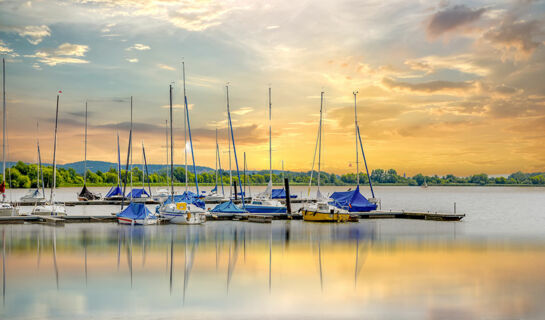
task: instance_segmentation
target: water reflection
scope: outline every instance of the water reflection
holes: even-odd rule
[[[310,224],[299,221],[276,221],[271,224],[253,224],[241,222],[214,222],[201,226],[162,226],[140,227],[111,224],[68,224],[62,228],[37,225],[20,225],[0,226],[2,241],[3,306],[0,310],[0,318],[71,318],[92,313],[97,318],[142,317],[154,318],[189,317],[235,318],[242,316],[250,318],[266,315],[278,317],[369,318],[381,319],[402,318],[479,318],[543,318],[545,308],[541,302],[545,296],[545,280],[541,272],[545,267],[545,244],[540,242],[495,242],[456,239],[453,224],[432,224],[428,233],[410,234],[394,237],[371,221],[344,225]]]

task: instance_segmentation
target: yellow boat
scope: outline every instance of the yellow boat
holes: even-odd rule
[[[319,202],[306,205],[302,208],[303,221],[321,222],[345,222],[349,221],[350,217],[349,213],[345,210],[343,210],[328,204],[327,202]]]

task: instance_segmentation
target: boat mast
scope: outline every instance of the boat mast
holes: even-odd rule
[[[218,131],[216,127],[216,154],[215,161],[216,159],[215,166],[215,184],[216,192],[217,194],[218,180],[218,151],[217,147],[218,143],[217,139],[218,137]]]
[[[233,150],[238,179],[239,185],[240,188],[240,182],[243,180],[241,180],[236,151],[236,149],[234,137],[232,123],[231,119],[229,102],[228,95],[228,86],[226,86],[227,90],[227,110],[229,125],[231,133],[231,140],[233,144]],[[244,193],[241,194],[242,205],[243,209],[245,207],[244,194]],[[236,188],[234,189],[235,193],[237,192]]]
[[[169,178],[169,167],[168,169],[169,163],[169,152],[168,133],[168,120],[165,120],[165,136],[166,162],[166,175],[167,185],[167,189],[170,189]]]
[[[221,159],[220,154],[219,145],[216,140],[217,160],[218,158],[219,171],[220,181],[222,189],[222,195],[225,196],[223,181],[223,171],[221,165]]]
[[[358,92],[357,90],[353,92],[354,98],[354,105],[355,125],[355,141],[356,161],[356,181],[358,187],[359,185],[359,162],[358,141],[358,131],[357,110],[357,96]]]
[[[188,189],[188,179],[187,160],[187,114],[185,108],[186,108],[185,101],[186,94],[185,79],[185,62],[182,62],[182,72],[183,82],[184,104],[184,150],[185,172],[185,190],[187,193]]]
[[[169,85],[170,103],[170,109],[169,107],[170,115],[170,150],[170,173],[171,187],[170,185],[171,193],[171,198],[173,202],[174,200],[174,193],[173,172],[173,122],[173,116],[172,95],[172,84]],[[186,181],[187,183],[187,179],[186,177]]]
[[[56,154],[57,140],[58,120],[59,99],[59,94],[57,94],[56,109],[55,127],[54,134],[54,143],[53,164],[53,182],[51,186],[50,203],[52,206],[54,203],[54,191],[56,184]]]
[[[37,144],[38,158],[40,175],[36,178],[39,179],[41,178],[42,193],[44,200],[45,198],[45,188],[44,177],[41,160],[41,155],[39,143],[39,123],[37,120]],[[39,184],[37,180],[37,186],[39,190]]]
[[[243,186],[244,184],[243,192],[245,195],[246,191],[246,154],[244,151],[243,156],[244,154],[244,160],[243,177]]]
[[[269,183],[271,187],[271,188],[270,192],[272,197],[272,133],[271,135],[272,130],[271,126],[272,120],[272,110],[271,93],[271,89],[270,85],[268,89],[269,107],[269,154],[270,174],[270,181]]]
[[[227,127],[228,135],[228,146],[229,166],[229,180],[230,198],[232,198],[233,197],[232,188],[233,183],[232,178],[232,174],[231,155],[231,131],[230,122],[227,123],[228,129]],[[226,86],[227,102],[227,108],[229,114],[229,94],[228,85]]]
[[[130,176],[131,194],[131,200],[132,202],[133,192],[133,165],[132,144],[132,140],[131,138],[130,145],[131,143],[129,150],[130,148]],[[130,100],[130,131],[132,134],[133,130],[133,98],[131,95]]]
[[[119,134],[119,132],[117,132],[117,143],[118,167],[118,186],[120,186],[121,182],[121,169],[120,152]]]
[[[3,159],[2,176],[3,180],[2,183],[4,186],[4,190],[2,194],[3,198],[2,199],[3,202],[5,199],[5,184],[6,178],[5,180],[6,164],[6,152],[5,148],[6,142],[6,106],[5,79],[5,60],[3,57],[2,61],[3,71]]]
[[[88,117],[87,100],[85,103],[85,129],[84,148],[84,186],[86,185],[87,167],[87,115]]]
[[[198,196],[199,194],[198,178],[197,174],[195,161],[193,145],[192,144],[192,140],[190,122],[189,116],[188,107],[187,97],[185,93],[185,64],[186,63],[182,62],[183,70],[183,76],[184,98],[184,105],[186,114],[187,122],[187,126],[191,151],[192,160],[193,168],[195,178],[195,182],[196,192]],[[187,170],[186,173],[187,175]]]
[[[323,103],[323,99],[324,93],[322,90],[321,94],[320,113],[319,129],[318,156],[318,167],[317,188],[317,198],[320,197],[320,186],[321,166],[321,155],[322,137],[322,133]]]

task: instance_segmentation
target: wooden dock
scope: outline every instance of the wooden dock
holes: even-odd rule
[[[397,211],[384,211],[376,210],[378,211],[362,212],[356,214],[361,218],[359,219],[385,219],[389,218],[406,219],[424,220],[445,221],[459,221],[465,217],[465,214],[453,213],[427,212],[407,211],[403,210]]]
[[[47,216],[29,215],[27,216],[0,216],[0,224],[22,224],[26,222],[31,223],[37,223],[56,226],[62,226],[66,223],[87,223],[96,222],[94,223],[103,222],[116,222],[117,220],[116,216],[111,215],[107,216],[82,216],[78,215],[68,216]]]

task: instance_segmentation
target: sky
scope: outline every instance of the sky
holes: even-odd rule
[[[184,161],[182,60],[186,67],[186,85],[196,165],[215,167],[215,140],[217,128],[222,168],[228,168],[226,116],[226,87],[229,83],[230,103],[239,164],[245,151],[249,169],[268,169],[268,87],[272,89],[272,168],[299,171],[311,170],[319,120],[320,92],[324,91],[323,171],[342,173],[355,172],[354,91],[357,91],[357,115],[369,169],[394,168],[401,174],[504,174],[521,170],[527,172],[545,171],[545,1],[478,1],[338,0],[334,1],[124,0],[0,0],[0,53],[6,60],[6,87],[10,160],[36,161],[36,138],[40,138],[43,161],[52,161],[56,93],[61,89],[59,117],[58,162],[64,163],[84,160],[84,105],[88,103],[88,160],[116,161],[116,131],[120,136],[122,153],[126,153],[130,118],[129,97],[133,96],[134,163],[142,163],[141,144],[145,144],[148,163],[166,163],[165,122],[168,118],[169,84],[174,85],[174,155],[176,164]]]

